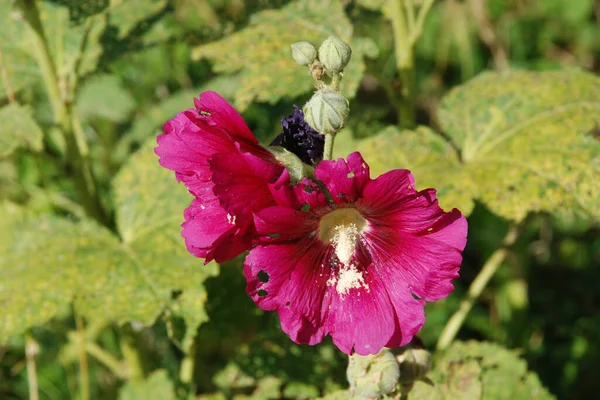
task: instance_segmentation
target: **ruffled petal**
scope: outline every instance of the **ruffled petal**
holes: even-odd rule
[[[251,239],[240,235],[231,215],[230,215],[220,206],[218,200],[212,193],[211,186],[207,186],[184,212],[185,221],[182,225],[183,229],[182,234],[185,240],[188,251],[198,257],[205,258],[205,263],[214,259],[219,262],[223,262],[236,256],[251,246]]]
[[[214,192],[223,208],[229,213],[237,217],[240,222],[252,219],[253,212],[275,204],[269,184],[276,181],[285,168],[274,160],[266,160],[249,153],[240,153],[235,155],[227,154],[215,154],[210,161],[210,167],[213,172],[212,179],[215,185]]]
[[[199,119],[208,125],[222,129],[229,133],[235,140],[243,140],[249,143],[258,144],[258,142],[241,116],[226,100],[217,93],[213,91],[207,91],[200,94],[199,98],[194,100],[195,106],[199,113]]]
[[[369,168],[358,152],[354,152],[347,157],[347,161],[341,158],[337,160],[329,160],[320,162],[315,169],[315,174],[316,178],[323,182],[328,190],[331,194],[336,204],[343,204],[356,201],[362,193],[364,187],[369,181]]]
[[[459,276],[458,271],[462,261],[462,256],[460,251],[447,244],[425,236],[415,236],[403,233],[393,229],[380,227],[374,227],[364,233],[370,254],[374,265],[386,270],[388,275],[392,274],[396,282],[403,282],[409,287],[410,291],[422,299],[432,301],[445,297],[451,293],[453,289],[452,280]]]
[[[164,133],[158,136],[157,141],[158,145],[155,149],[155,153],[160,157],[159,162],[163,167],[175,171],[177,179],[185,184],[188,189],[194,194],[205,186],[203,182],[209,181],[212,175],[209,166],[208,159],[218,153],[234,153],[239,152],[233,141],[228,135],[198,126],[192,121],[198,113],[194,110],[189,110],[178,115],[164,124],[163,129]]]

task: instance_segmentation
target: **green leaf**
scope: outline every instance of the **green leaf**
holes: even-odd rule
[[[165,370],[157,370],[145,379],[143,380],[132,380],[127,382],[121,389],[119,393],[119,400],[138,400],[142,399],[147,400],[175,400],[176,398],[174,391],[174,387]]]
[[[208,277],[216,275],[219,267],[213,263],[205,266],[186,251],[180,232],[183,210],[190,202],[190,196],[184,188],[178,185],[172,174],[159,166],[151,148],[147,145],[134,156],[114,180],[118,236],[91,222],[83,221],[79,222],[52,216],[35,217],[9,204],[0,208],[0,252],[4,255],[0,260],[0,303],[3,311],[0,317],[0,342],[30,327],[44,323],[73,301],[79,312],[89,319],[109,319],[116,322],[139,321],[145,324],[152,324],[165,308],[182,315],[191,333],[207,318],[202,308],[205,298],[203,283]],[[174,292],[183,291],[178,303],[173,303]]]
[[[356,143],[376,174],[395,168],[408,168],[413,170],[418,188],[437,187],[441,205],[445,208],[457,207],[467,215],[471,212],[475,200],[482,201],[494,212],[508,219],[521,220],[529,212],[548,211],[567,215],[573,213],[600,218],[600,182],[597,178],[600,168],[600,142],[593,133],[600,109],[600,79],[588,73],[577,70],[538,73],[519,71],[500,73],[488,72],[453,90],[442,100],[439,116],[440,125],[447,139],[427,128],[403,132],[391,127],[377,136]]]
[[[6,157],[13,153],[17,148],[24,147],[36,151],[41,151],[43,148],[43,133],[33,117],[31,111],[28,107],[15,103],[11,103],[4,107],[0,108],[0,121],[3,121],[0,125],[0,158]]]
[[[39,69],[33,56],[29,51],[30,44],[26,35],[25,24],[15,15],[11,1],[0,1],[0,100],[8,97],[11,93],[15,93],[35,82],[39,80]]]
[[[125,122],[136,105],[132,95],[123,87],[120,81],[116,76],[110,75],[99,75],[87,81],[82,85],[78,94],[76,104],[78,113],[82,120],[87,120],[93,118],[101,118],[116,122]]]
[[[333,0],[297,0],[278,10],[266,10],[252,16],[249,26],[220,40],[196,47],[191,54],[193,59],[206,58],[213,59],[215,71],[221,73],[232,73],[239,72],[241,84],[235,94],[235,106],[242,111],[255,100],[263,102],[275,103],[283,97],[296,97],[314,89],[314,83],[307,73],[307,69],[296,64],[291,55],[291,44],[300,41],[309,41],[318,48],[321,42],[330,35],[335,35],[348,42],[353,50],[352,59],[345,70],[342,88],[344,95],[349,98],[354,97],[365,69],[363,57],[376,55],[377,51],[375,43],[369,39],[353,37],[353,28],[345,13],[341,2]]]
[[[69,11],[67,7],[55,5],[51,3],[41,2],[40,13],[45,35],[48,39],[50,49],[59,77],[67,77],[74,74],[79,76],[87,74],[96,70],[98,62],[103,50],[100,41],[106,25],[106,21],[102,14],[90,17],[80,24],[75,24],[71,22]]]
[[[75,24],[71,21],[68,8],[47,2],[39,2],[40,19],[58,75],[65,79],[73,74],[84,75],[95,70],[102,51],[100,39],[106,25],[104,16],[99,15],[88,18],[84,23]],[[0,53],[1,61],[0,70],[3,74],[0,90],[0,99],[40,81],[41,75],[37,60],[38,46],[33,37],[33,33],[16,8],[9,2],[3,1],[0,5]]]
[[[158,165],[156,156],[150,146],[145,146],[125,165],[113,182],[115,195],[117,228],[120,238],[120,252],[107,250],[113,257],[111,264],[117,273],[106,274],[104,285],[109,289],[108,293],[97,291],[100,295],[89,297],[80,305],[90,317],[106,316],[119,322],[137,320],[150,325],[161,312],[163,307],[170,307],[174,290],[202,291],[204,279],[217,274],[218,268],[215,262],[203,267],[202,262],[188,253],[180,234],[183,210],[192,201],[189,193],[176,182],[172,174]],[[192,323],[198,325],[202,320],[196,317]],[[193,310],[198,313],[198,305]]]
[[[122,39],[131,33],[136,27],[139,24],[150,17],[161,12],[167,4],[167,0],[110,0],[109,13],[110,25],[115,26],[118,30],[118,37]]]
[[[431,374],[431,380],[418,381],[408,393],[408,399],[427,399],[440,400],[480,398],[515,400],[525,400],[534,399],[541,400],[554,398],[542,385],[534,373],[528,372],[526,362],[520,358],[517,351],[505,349],[496,344],[483,342],[469,341],[467,342],[457,342],[447,349],[434,364],[434,369]]]
[[[143,114],[135,119],[130,130],[125,133],[113,152],[113,158],[118,161],[126,158],[130,151],[131,147],[137,144],[144,143],[149,138],[157,135],[165,121],[172,118],[178,113],[190,108],[194,107],[194,98],[197,98],[201,92],[208,90],[216,91],[221,95],[227,99],[233,98],[233,94],[238,85],[239,81],[238,77],[219,77],[209,81],[205,84],[198,88],[179,91],[160,103],[145,110]]]

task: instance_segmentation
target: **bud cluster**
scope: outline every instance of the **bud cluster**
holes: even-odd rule
[[[347,121],[349,113],[349,102],[339,91],[339,84],[343,75],[343,70],[350,60],[352,51],[349,45],[335,36],[331,36],[324,40],[318,50],[311,44],[305,41],[294,43],[292,47],[292,56],[297,63],[303,66],[308,66],[310,75],[317,81],[317,91],[303,108],[304,118],[311,127],[321,134],[334,134],[342,129]],[[329,86],[325,81],[326,77],[331,79]]]

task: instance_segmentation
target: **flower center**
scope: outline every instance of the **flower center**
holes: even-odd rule
[[[350,289],[362,287],[368,288],[364,282],[363,271],[359,270],[352,261],[361,233],[367,228],[367,222],[355,208],[342,208],[335,210],[321,218],[319,226],[319,239],[325,243],[332,246],[339,261],[342,264],[337,272],[337,276],[332,276],[328,282],[329,285],[335,285],[337,292],[341,295],[346,294]]]

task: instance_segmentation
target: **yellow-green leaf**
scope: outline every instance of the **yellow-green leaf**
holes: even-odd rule
[[[520,220],[530,211],[546,211],[564,214],[578,213],[600,218],[600,186],[600,141],[590,133],[600,118],[600,78],[579,70],[533,73],[535,72],[514,71],[503,73],[485,73],[450,92],[442,101],[439,116],[444,137],[427,128],[401,132],[391,127],[376,136],[355,143],[377,174],[396,168],[408,168],[413,170],[418,188],[433,187],[438,189],[441,204],[445,208],[459,207],[466,215],[472,210],[474,200],[482,201],[494,212],[506,218]]]
[[[111,75],[98,75],[86,81],[82,86],[78,94],[76,106],[79,115],[82,120],[86,120],[94,118],[101,118],[116,122],[125,122],[136,105],[133,97],[122,85],[118,77]]]
[[[74,302],[78,312],[91,319],[108,319],[116,322],[137,321],[150,325],[166,309],[170,309],[184,318],[192,332],[207,318],[202,309],[205,298],[203,282],[218,273],[218,266],[213,263],[206,266],[186,251],[180,232],[183,210],[191,200],[185,188],[177,183],[171,173],[160,167],[151,147],[147,146],[133,156],[113,182],[116,195],[118,236],[92,222],[72,220],[53,216],[33,216],[8,203],[0,207],[0,274],[0,308],[0,342],[33,326],[40,325],[56,315],[64,307]],[[174,300],[174,293],[183,291],[178,300]]]
[[[242,111],[254,100],[273,103],[284,97],[296,97],[309,91],[314,88],[314,81],[308,76],[306,67],[300,67],[291,57],[291,44],[301,41],[308,41],[318,47],[323,40],[330,35],[335,35],[348,42],[353,48],[352,58],[345,70],[342,86],[343,93],[349,98],[355,97],[365,67],[363,59],[366,55],[373,56],[377,53],[376,45],[371,40],[353,37],[353,28],[344,11],[342,3],[336,0],[297,0],[278,10],[266,10],[252,16],[249,26],[223,39],[196,47],[191,54],[194,59],[207,58],[214,60],[214,70],[221,73],[230,73],[239,72],[241,84],[235,95],[235,106]]]
[[[65,78],[73,74],[83,75],[95,70],[102,51],[100,39],[106,25],[105,17],[101,15],[91,17],[81,24],[76,24],[71,21],[68,8],[47,2],[39,2],[38,6],[43,29],[55,67],[60,78]],[[1,68],[4,77],[0,83],[0,98],[4,98],[28,86],[38,82],[41,78],[41,72],[38,63],[38,58],[40,50],[31,29],[18,9],[9,2],[3,0],[0,4],[0,46]]]
[[[18,148],[23,147],[28,148],[34,151],[41,151],[43,147],[43,132],[34,119],[31,111],[28,107],[20,105],[16,103],[12,103],[4,107],[0,108],[0,158],[8,156]]]
[[[515,400],[527,399],[550,400],[554,398],[541,384],[538,377],[533,372],[528,372],[526,362],[520,358],[517,351],[505,349],[498,345],[484,342],[470,341],[466,342],[456,342],[435,360],[434,367],[429,379],[422,381],[417,381],[408,393],[408,399],[422,399],[443,400],[481,398]]]
[[[137,25],[152,16],[162,11],[168,2],[165,0],[110,0],[109,11],[110,24],[114,26],[118,29],[118,36],[121,40],[128,35]]]

